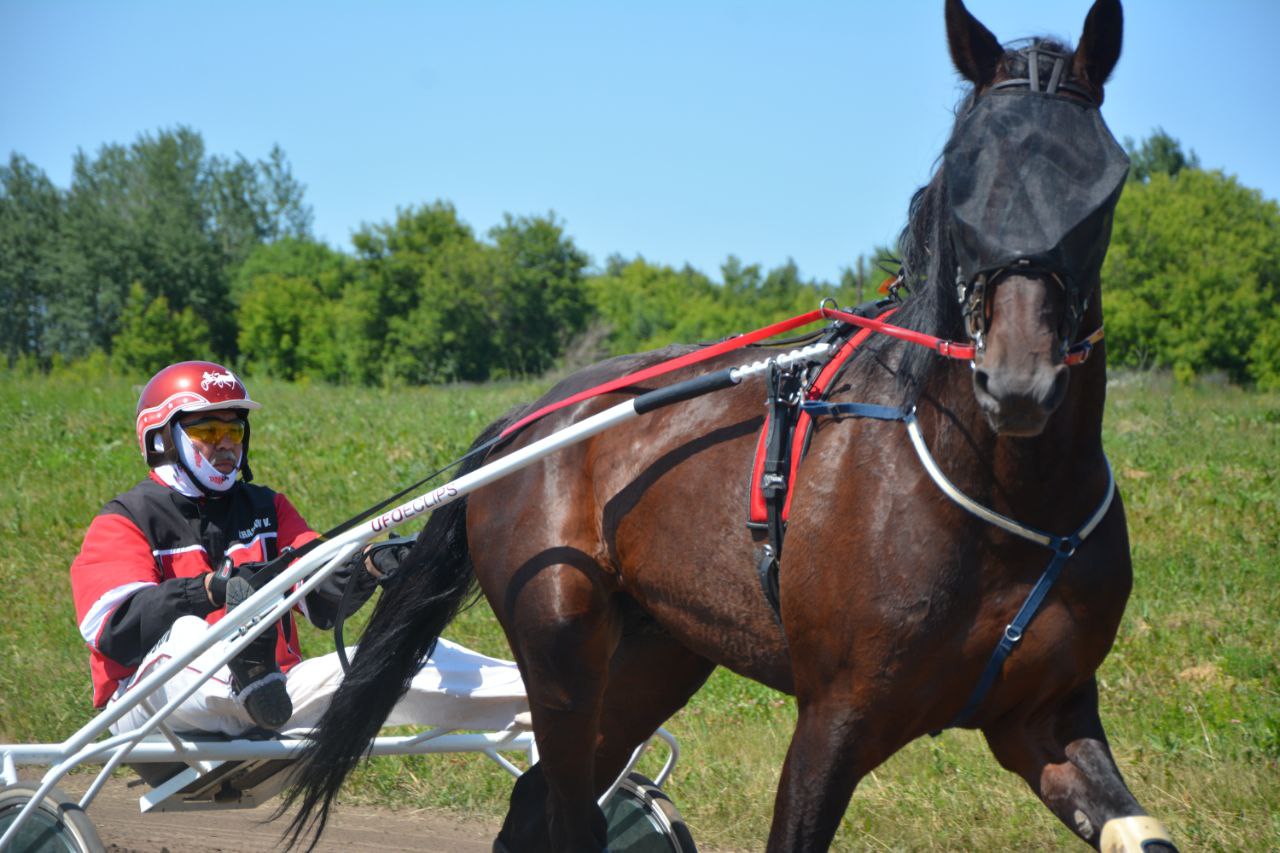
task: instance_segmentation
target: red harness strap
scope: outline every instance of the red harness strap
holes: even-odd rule
[[[593,397],[628,387],[686,366],[704,361],[724,353],[826,318],[830,313],[822,308],[717,343],[713,345],[623,376],[548,405],[522,418],[504,429],[499,436],[505,437],[521,429],[525,426],[557,410]]]
[[[619,390],[768,338],[817,321],[836,318],[857,326],[867,332],[878,332],[932,349],[942,356],[959,360],[972,360],[975,356],[975,347],[889,324],[880,319],[868,318],[840,310],[824,307],[776,323],[615,379],[547,405],[507,426],[500,434],[500,438],[508,437],[529,424],[555,411],[593,397]],[[1101,339],[1101,328],[1095,333],[1072,349],[1067,358],[1067,364],[1076,364],[1087,358],[1092,345]],[[859,333],[849,343],[865,341],[866,334]]]
[[[804,394],[808,400],[819,399],[825,394],[830,383],[859,346],[878,330],[867,326],[849,339],[826,364]],[[765,464],[766,442],[769,424],[767,417],[757,445],[750,482],[749,523],[764,525],[767,521],[767,505],[761,486],[763,472]],[[793,481],[804,453],[808,431],[811,425],[811,415],[802,411],[797,418],[791,443],[789,472]],[[782,512],[782,520],[788,520],[794,489],[788,489]],[[881,317],[889,317],[897,308],[882,313]],[[869,318],[856,317],[861,321]]]
[[[839,319],[867,330],[878,332],[932,349],[942,356],[959,360],[972,360],[975,356],[975,347],[970,344],[964,344],[939,338],[935,336],[889,324],[878,318],[869,318],[834,309],[825,309],[824,316]]]

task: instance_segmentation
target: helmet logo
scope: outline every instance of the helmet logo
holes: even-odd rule
[[[200,385],[201,389],[207,391],[210,387],[225,388],[230,388],[235,386],[237,381],[234,375],[229,372],[220,373],[211,371],[207,371],[203,373],[202,381]]]

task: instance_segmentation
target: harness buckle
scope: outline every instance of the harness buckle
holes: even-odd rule
[[[975,355],[985,350],[986,312],[986,291],[989,280],[985,274],[979,274],[969,284],[961,283],[959,293],[966,333],[974,343]]]
[[[1023,636],[1023,630],[1014,626],[1013,624],[1008,624],[1005,629],[1004,634],[1004,640],[1012,646],[1018,644],[1021,640]]]

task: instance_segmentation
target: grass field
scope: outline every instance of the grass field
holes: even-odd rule
[[[1280,398],[1218,385],[1177,387],[1158,375],[1113,376],[1106,426],[1107,448],[1128,508],[1135,561],[1135,588],[1115,649],[1101,670],[1103,714],[1120,764],[1139,799],[1168,825],[1184,850],[1278,850],[1280,844]],[[74,371],[33,379],[0,372],[0,467],[6,478],[0,497],[0,742],[61,740],[91,717],[88,671],[72,608],[67,572],[85,528],[102,504],[145,473],[131,430],[137,388],[127,380]],[[383,390],[324,388],[256,381],[252,391],[266,406],[254,419],[254,467],[261,481],[289,494],[315,527],[329,527],[459,454],[491,418],[542,390],[539,384]],[[1015,778],[998,768],[976,733],[953,732],[912,744],[864,780],[847,812],[835,845],[840,850],[959,850],[1084,849]],[[680,740],[684,758],[668,788],[704,848],[760,849],[767,832],[776,780],[794,719],[792,700],[722,671],[668,726]],[[510,779],[479,758],[445,756],[419,760],[378,760],[358,773],[344,794],[349,800],[501,814]],[[465,613],[448,635],[491,654],[509,654],[486,607]],[[331,636],[304,629],[304,651],[318,655],[331,649]]]

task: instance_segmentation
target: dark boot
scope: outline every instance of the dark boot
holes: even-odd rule
[[[280,671],[276,656],[277,631],[273,628],[263,632],[227,664],[233,678],[233,689],[253,721],[262,729],[276,731],[285,726],[292,715],[293,709],[286,687],[285,675]],[[227,582],[226,597],[226,608],[228,612],[250,597],[255,591],[248,581],[241,577],[233,577]]]

